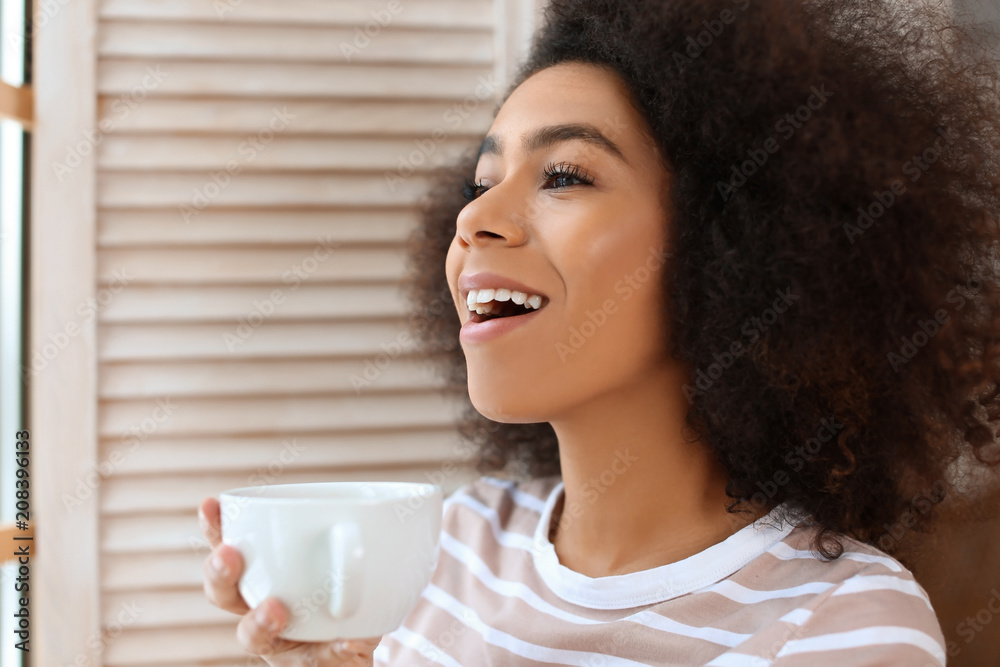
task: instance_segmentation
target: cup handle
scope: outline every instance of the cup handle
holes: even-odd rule
[[[340,523],[331,527],[329,533],[329,551],[331,559],[331,571],[334,576],[331,584],[329,610],[333,618],[340,619],[355,613],[359,605],[362,585],[363,568],[362,563],[364,551],[358,526],[353,523]]]

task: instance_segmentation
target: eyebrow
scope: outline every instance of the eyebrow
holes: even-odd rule
[[[565,124],[546,126],[533,130],[522,138],[522,147],[526,153],[531,153],[561,142],[573,140],[581,140],[604,150],[627,165],[629,164],[620,147],[591,124]],[[496,135],[487,135],[483,141],[477,156],[477,161],[483,154],[492,154],[502,157],[503,153],[502,139]]]

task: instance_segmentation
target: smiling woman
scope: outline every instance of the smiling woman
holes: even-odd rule
[[[417,608],[375,653],[375,664],[760,665],[944,665],[947,642],[926,590],[912,575],[907,535],[933,530],[944,506],[956,516],[984,490],[966,481],[1000,461],[996,430],[1000,409],[1000,118],[996,115],[1000,60],[980,48],[976,27],[955,22],[941,5],[852,0],[682,1],[552,0],[532,50],[477,151],[443,172],[424,203],[423,223],[412,238],[409,289],[412,323],[425,352],[440,361],[453,390],[470,398],[461,432],[478,446],[480,478],[446,501],[441,561]],[[450,292],[456,311],[429,318],[421,307]],[[958,468],[973,473],[958,485]]]

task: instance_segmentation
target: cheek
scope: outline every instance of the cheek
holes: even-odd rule
[[[664,254],[664,234],[659,217],[654,213],[624,223],[615,228],[604,227],[580,238],[573,255],[566,257],[563,273],[567,280],[567,312],[570,322],[587,339],[587,344],[599,358],[628,357],[635,353],[643,357],[664,346],[665,330],[662,277],[666,258]]]

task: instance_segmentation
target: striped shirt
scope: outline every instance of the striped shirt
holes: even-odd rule
[[[375,653],[375,666],[443,665],[448,666],[521,665],[775,667],[854,667],[882,665],[941,667],[945,664],[944,635],[925,591],[898,561],[859,541],[843,537],[844,553],[838,560],[822,561],[809,548],[816,525],[773,521],[775,513],[741,529],[723,541],[678,562],[622,575],[592,578],[562,566],[548,537],[551,515],[564,487],[559,476],[537,478],[518,483],[485,476],[460,488],[446,499],[436,571],[413,610],[398,629],[384,636]]]

